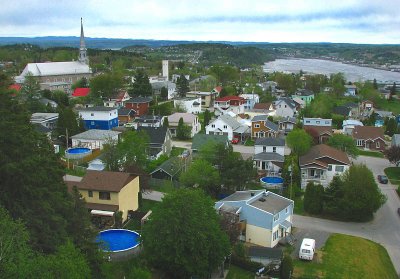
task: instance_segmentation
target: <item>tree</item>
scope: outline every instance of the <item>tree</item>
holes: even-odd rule
[[[197,159],[192,163],[187,171],[182,173],[180,177],[180,182],[187,187],[198,187],[215,198],[220,191],[220,177],[217,169],[216,169],[207,161],[203,159]]]
[[[84,131],[83,127],[79,126],[79,122],[75,113],[71,108],[67,107],[63,108],[63,107],[58,108],[59,117],[56,124],[56,132],[57,136],[61,136],[62,135],[66,136],[66,130],[68,130],[68,134],[70,135],[74,135]]]
[[[211,114],[209,110],[207,108],[204,113],[204,127],[206,127],[209,123],[211,119]]]
[[[133,84],[132,83],[132,88],[127,92],[133,96],[152,96],[153,92],[152,87],[149,81],[149,79],[147,75],[144,71],[140,70],[135,74],[134,78],[135,80]]]
[[[343,214],[341,204],[344,194],[344,185],[343,181],[339,175],[335,175],[332,180],[328,187],[325,189],[324,204],[324,212],[331,215],[335,215],[339,217],[344,215]]]
[[[181,76],[177,78],[176,86],[177,92],[180,97],[185,97],[187,92],[189,92],[190,88],[189,87],[189,83],[185,76],[182,73]]]
[[[294,130],[290,132],[287,136],[286,140],[287,144],[291,149],[293,152],[299,156],[303,155],[311,148],[312,142],[312,138],[305,130],[301,129],[294,129]]]
[[[85,88],[89,87],[89,85],[87,79],[84,77],[82,77],[82,78],[78,80],[74,83],[72,84],[71,89],[74,90],[77,88]]]
[[[167,88],[163,86],[161,89],[160,95],[163,100],[167,100],[168,98],[168,90]]]
[[[233,66],[227,65],[215,65],[210,68],[210,74],[214,76],[216,79],[217,84],[220,84],[225,85],[230,81],[237,81],[239,78],[239,69]]]
[[[148,222],[144,225],[142,234],[144,250],[146,257],[153,266],[158,268],[174,278],[189,278],[190,276],[205,277],[213,271],[221,264],[224,259],[229,253],[230,248],[228,237],[222,231],[219,224],[219,217],[216,212],[213,201],[199,190],[186,189],[182,189],[165,196],[162,201],[154,210]],[[159,241],[159,235],[163,235],[163,241]]]
[[[343,73],[337,73],[335,74],[331,74],[330,77],[330,84],[333,89],[333,92],[337,97],[342,96],[345,91],[345,87],[346,81]]]
[[[25,80],[21,88],[21,94],[24,99],[28,101],[37,100],[40,98],[40,87],[38,78],[29,73],[25,76]]]
[[[163,123],[163,127],[167,127],[168,129],[169,125],[169,122],[168,117],[164,117]]]
[[[304,210],[309,213],[312,214],[318,214],[322,213],[323,209],[323,205],[324,189],[322,185],[320,184],[314,184],[313,182],[309,182],[306,187],[306,189],[304,199]]]
[[[393,144],[390,148],[385,151],[385,154],[390,162],[394,164],[397,164],[400,160],[400,146],[394,145]]]
[[[190,128],[189,126],[184,124],[184,122],[182,116],[179,120],[178,125],[176,131],[176,135],[178,139],[183,140],[190,138]]]
[[[394,82],[390,90],[390,96],[389,99],[390,97],[390,101],[395,94],[396,96],[396,83]]]
[[[293,261],[290,255],[285,255],[283,258],[280,271],[281,279],[288,279],[292,278],[293,268]]]
[[[373,88],[377,90],[378,88],[377,80],[374,78],[373,83]]]
[[[395,118],[390,118],[387,123],[385,133],[386,134],[390,136],[393,136],[396,132],[397,128],[397,124]]]
[[[352,137],[342,134],[333,134],[329,139],[327,143],[330,146],[340,150],[347,153],[349,156],[354,158],[358,156],[359,151]]]
[[[103,146],[103,155],[102,160],[104,161],[106,170],[111,171],[120,171],[121,165],[122,164],[121,160],[121,156],[119,152],[120,151],[117,146],[117,142],[113,141],[107,141]]]
[[[113,73],[104,73],[94,77],[90,80],[90,96],[93,98],[105,98],[113,96],[123,85],[123,79],[122,75],[120,75]]]
[[[127,169],[129,166],[134,165],[143,166],[141,167],[146,168],[147,160],[147,153],[146,151],[149,145],[149,141],[150,141],[149,137],[147,133],[143,131],[130,131],[125,133],[122,137],[121,141],[117,144],[117,153],[120,159],[121,164],[124,169]]]

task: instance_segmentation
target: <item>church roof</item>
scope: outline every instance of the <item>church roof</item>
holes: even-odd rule
[[[56,62],[34,63],[28,63],[27,65],[21,74],[21,76],[26,76],[30,72],[34,76],[48,76],[59,75],[82,74],[91,74],[92,72],[87,64],[76,61],[70,62]]]

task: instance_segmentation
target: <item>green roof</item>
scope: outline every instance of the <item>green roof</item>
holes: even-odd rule
[[[192,150],[200,150],[202,146],[209,142],[221,143],[226,144],[228,141],[228,137],[225,135],[215,135],[201,134],[197,134],[193,137],[192,144]]]
[[[175,157],[173,157],[164,162],[156,169],[152,172],[149,174],[152,174],[156,172],[161,170],[163,171],[172,177],[173,177],[180,172],[182,168],[184,163],[182,162],[181,158]]]

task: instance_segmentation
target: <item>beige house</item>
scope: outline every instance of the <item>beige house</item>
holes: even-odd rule
[[[128,211],[134,211],[138,209],[139,180],[139,176],[134,176],[128,173],[103,171],[88,171],[82,179],[81,181],[66,181],[68,187],[71,192],[72,186],[76,186],[81,195],[85,199],[87,208],[99,212],[114,212],[121,211],[123,221],[126,221],[128,216]]]
[[[189,98],[201,98],[201,107],[204,108],[208,108],[213,107],[214,103],[214,101],[218,93],[217,91],[207,92],[193,91],[191,91],[186,93],[186,97]]]
[[[189,113],[175,113],[169,116],[168,115],[168,120],[170,131],[172,136],[176,136],[176,129],[177,129],[180,118],[182,118],[185,125],[190,126],[191,130],[190,136],[191,138],[201,130],[201,125],[197,116],[193,114]]]

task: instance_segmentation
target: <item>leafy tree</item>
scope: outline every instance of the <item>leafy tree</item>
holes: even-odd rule
[[[317,93],[321,92],[321,89],[328,85],[328,79],[325,75],[319,74],[315,74],[317,75],[310,75],[306,77],[306,81],[305,88],[312,91],[312,92]]]
[[[392,99],[393,96],[396,95],[396,83],[394,82],[390,90],[390,97],[388,98]]]
[[[147,133],[142,131],[136,132],[138,131],[130,131],[123,134],[121,141],[117,144],[117,153],[120,157],[120,161],[124,169],[125,169],[132,165],[137,165],[141,166],[145,169],[147,162],[147,153],[146,151],[149,145],[149,141],[150,141],[149,137]]]
[[[168,98],[168,90],[167,88],[163,86],[161,89],[161,90],[160,94],[162,99],[165,100],[169,99]]]
[[[208,125],[211,119],[211,114],[209,110],[207,108],[204,113],[204,127]]]
[[[104,73],[94,77],[90,80],[90,85],[91,91],[90,92],[91,97],[96,98],[105,98],[113,96],[123,85],[123,77],[120,75],[112,73]]]
[[[50,97],[49,95],[49,99],[53,100],[54,101],[60,106],[69,106],[69,100],[68,95],[64,92],[60,90],[54,90],[56,91],[52,91]]]
[[[143,228],[143,232],[142,236],[145,249],[146,257],[153,266],[158,268],[174,278],[188,278],[192,276],[206,277],[219,265],[220,265],[230,250],[228,238],[222,231],[219,225],[219,218],[214,208],[214,202],[199,190],[183,189],[172,193],[165,196],[162,201],[154,210],[149,220]],[[163,241],[159,241],[159,235],[163,235]]]
[[[182,73],[181,76],[177,78],[176,86],[177,92],[180,97],[185,97],[187,92],[189,92],[190,88],[189,87],[189,83],[185,76]]]
[[[298,162],[298,157],[296,154],[292,154],[289,156],[285,156],[284,164],[282,170],[282,177],[284,180],[284,185],[286,190],[285,196],[291,199],[293,198],[293,195],[295,195],[301,191],[300,187],[301,183],[301,177],[300,168]]]
[[[198,187],[202,189],[207,193],[215,197],[219,193],[220,189],[220,179],[219,175],[218,170],[213,167],[209,162],[203,159],[198,159],[192,163],[187,171],[181,174],[180,178],[180,182],[187,187]]]
[[[333,134],[329,139],[327,143],[330,146],[340,150],[347,153],[349,156],[354,158],[358,156],[359,151],[352,137],[342,134]]]
[[[374,78],[373,83],[373,88],[377,90],[378,88],[377,80]]]
[[[72,84],[71,89],[74,90],[77,88],[85,88],[89,87],[88,80],[84,77],[82,77],[82,78],[78,80],[74,83]]]
[[[395,118],[390,118],[387,123],[385,133],[386,134],[390,136],[393,136],[396,132],[397,128],[397,124]]]
[[[311,148],[312,142],[312,138],[305,130],[301,129],[294,129],[294,130],[290,132],[287,136],[286,140],[288,145],[294,153],[300,156],[304,154]]]
[[[239,69],[235,67],[228,65],[214,65],[209,70],[211,75],[212,75],[216,78],[217,84],[219,84],[226,85],[228,82],[233,81],[237,81],[239,78]]]
[[[105,164],[105,168],[109,171],[119,171],[121,167],[121,154],[120,156],[119,150],[117,146],[117,142],[113,141],[107,141],[103,146],[103,155],[102,160],[103,160]]]
[[[134,79],[135,77],[135,81],[132,85],[132,89],[128,90],[129,94],[133,95],[134,96],[152,96],[153,91],[148,77],[144,71],[140,70],[135,74]]]
[[[182,116],[179,120],[178,125],[176,131],[176,135],[178,139],[183,140],[190,138],[190,128],[189,126],[184,124],[184,122]]]
[[[344,86],[346,83],[346,81],[343,73],[337,73],[335,74],[331,74],[330,77],[330,84],[333,89],[333,93],[338,97],[338,96],[342,96],[345,91],[345,87]]]
[[[323,210],[323,205],[324,189],[322,185],[320,184],[314,184],[313,182],[309,182],[306,187],[306,189],[304,199],[304,210],[309,213],[314,214],[320,214]]]
[[[385,151],[385,154],[390,162],[395,164],[400,161],[400,146],[394,145],[393,144],[390,148]]]

